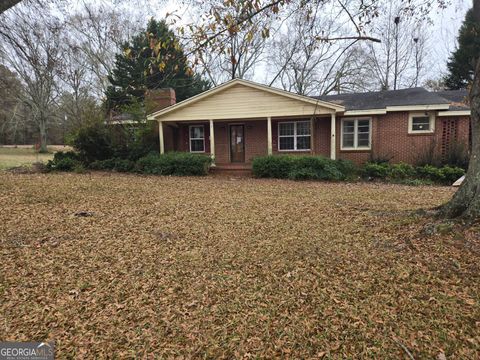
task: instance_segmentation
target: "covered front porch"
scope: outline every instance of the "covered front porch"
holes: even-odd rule
[[[305,154],[320,155],[336,159],[335,147],[336,135],[336,114],[330,114],[326,116],[306,117],[268,117],[264,119],[237,119],[229,121],[221,119],[217,120],[211,119],[207,121],[159,121],[159,133],[160,153],[175,151],[209,154],[217,167],[223,167],[227,169],[239,169],[250,168],[252,160],[256,157],[277,154]]]

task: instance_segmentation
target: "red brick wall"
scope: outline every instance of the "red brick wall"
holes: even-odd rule
[[[163,88],[165,89],[147,90],[145,96],[147,102],[151,112],[154,112],[175,104],[176,102],[176,97],[175,90],[171,88]]]
[[[441,156],[442,132],[442,121],[447,118],[436,117],[435,132],[432,134],[408,134],[408,112],[392,112],[385,115],[372,116],[372,144],[370,151],[340,150],[341,134],[341,117],[337,117],[336,130],[336,144],[337,158],[350,160],[356,163],[362,163],[374,158],[388,158],[395,163],[401,162],[414,163],[432,146],[437,156]],[[215,122],[215,150],[217,163],[230,163],[229,136],[229,124],[245,124],[245,162],[251,162],[254,157],[267,155],[267,124],[266,120],[219,122]],[[320,155],[330,157],[330,117],[316,119],[314,123],[314,153]],[[303,119],[278,119],[272,120],[272,145],[274,154],[296,154],[301,155],[312,154],[313,151],[287,152],[278,152],[278,123],[282,121],[304,121],[310,118]],[[469,117],[453,117],[457,121],[456,134],[457,140],[468,145],[469,129]],[[181,123],[178,126],[178,151],[189,151],[189,124]],[[206,154],[210,153],[209,122],[196,123],[205,126],[205,142]],[[170,150],[174,141],[165,140],[165,148]],[[172,137],[173,132],[169,130],[164,130],[165,137]]]
[[[229,136],[229,131],[228,123],[224,122],[219,123],[215,122],[214,124],[215,142],[215,158],[216,163],[230,163]]]
[[[347,159],[359,163],[365,162],[372,158],[390,158],[392,163],[404,162],[413,164],[420,160],[432,148],[436,157],[440,157],[441,153],[443,122],[444,117],[436,117],[435,124],[435,132],[431,134],[408,134],[408,112],[391,112],[384,115],[372,116],[372,145],[370,151],[344,151],[340,150],[341,133],[341,122],[338,118],[337,125],[337,150],[338,158]],[[469,117],[454,117],[457,122],[457,140],[468,145],[469,127]]]
[[[246,162],[251,162],[254,157],[263,156],[267,155],[268,151],[267,130],[267,120],[258,120],[254,121],[249,121],[245,123],[245,139],[246,155],[245,153]]]
[[[164,143],[164,148],[166,152],[170,151],[174,151],[174,127],[173,127],[169,125],[165,124],[163,125]],[[157,129],[157,133],[158,135],[158,131]]]
[[[463,116],[461,117],[456,117],[457,123],[458,121],[457,137],[457,141],[458,141],[467,145],[470,145],[471,140],[470,137],[470,117],[468,116]]]

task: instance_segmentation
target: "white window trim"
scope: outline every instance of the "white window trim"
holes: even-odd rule
[[[205,125],[190,125],[189,128],[189,147],[190,153],[205,153]],[[193,128],[194,127],[202,127],[203,129],[203,138],[192,138],[191,135],[191,128]],[[192,140],[202,140],[203,142],[203,151],[192,151]]]
[[[278,151],[281,152],[306,152],[311,151],[311,127],[310,121],[306,120],[308,121],[296,121],[280,122],[277,124],[278,144]],[[280,149],[280,138],[283,137],[291,137],[293,136],[294,138],[294,149]],[[292,135],[280,135],[280,125],[282,124],[294,124],[294,134]],[[297,135],[297,123],[309,123],[310,133],[309,135]],[[309,147],[308,149],[297,149],[297,137],[308,137],[310,138]]]
[[[356,118],[342,118],[341,121],[341,130],[340,149],[345,151],[352,150],[371,150],[372,140],[372,118],[370,117],[358,117]],[[358,147],[358,121],[362,121],[363,120],[368,120],[369,122],[369,146],[367,147]],[[352,147],[344,147],[343,145],[344,131],[344,122],[346,121],[354,121],[354,146]]]
[[[408,129],[408,133],[411,134],[431,134],[435,132],[435,114],[432,112],[410,112],[409,114]],[[428,116],[430,121],[430,129],[428,130],[413,130],[413,118],[416,117],[426,117],[424,116]]]

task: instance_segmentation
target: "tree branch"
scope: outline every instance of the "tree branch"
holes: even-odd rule
[[[382,43],[380,39],[368,36],[347,36],[345,37],[337,37],[325,38],[317,37],[316,39],[320,41],[326,41],[324,42],[343,40],[355,40],[362,41],[360,40],[366,41],[370,41],[378,43]]]

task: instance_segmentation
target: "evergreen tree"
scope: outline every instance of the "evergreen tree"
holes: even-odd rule
[[[458,40],[458,47],[451,55],[447,64],[449,74],[446,76],[445,81],[446,86],[450,89],[459,89],[466,88],[467,86],[473,79],[475,67],[475,60],[480,56],[480,23],[475,20],[473,9],[470,9],[467,13],[464,21],[460,29]]]
[[[169,28],[165,21],[156,21],[152,19],[148,22],[147,29],[134,37],[131,42],[125,43],[123,47],[123,53],[116,55],[116,59],[112,74],[108,77],[111,84],[108,88],[106,94],[107,101],[106,106],[108,110],[121,108],[143,100],[146,90],[165,88],[169,87],[175,89],[177,102],[184,100],[208,89],[210,85],[208,81],[204,80],[189,67],[184,51],[178,40]]]

